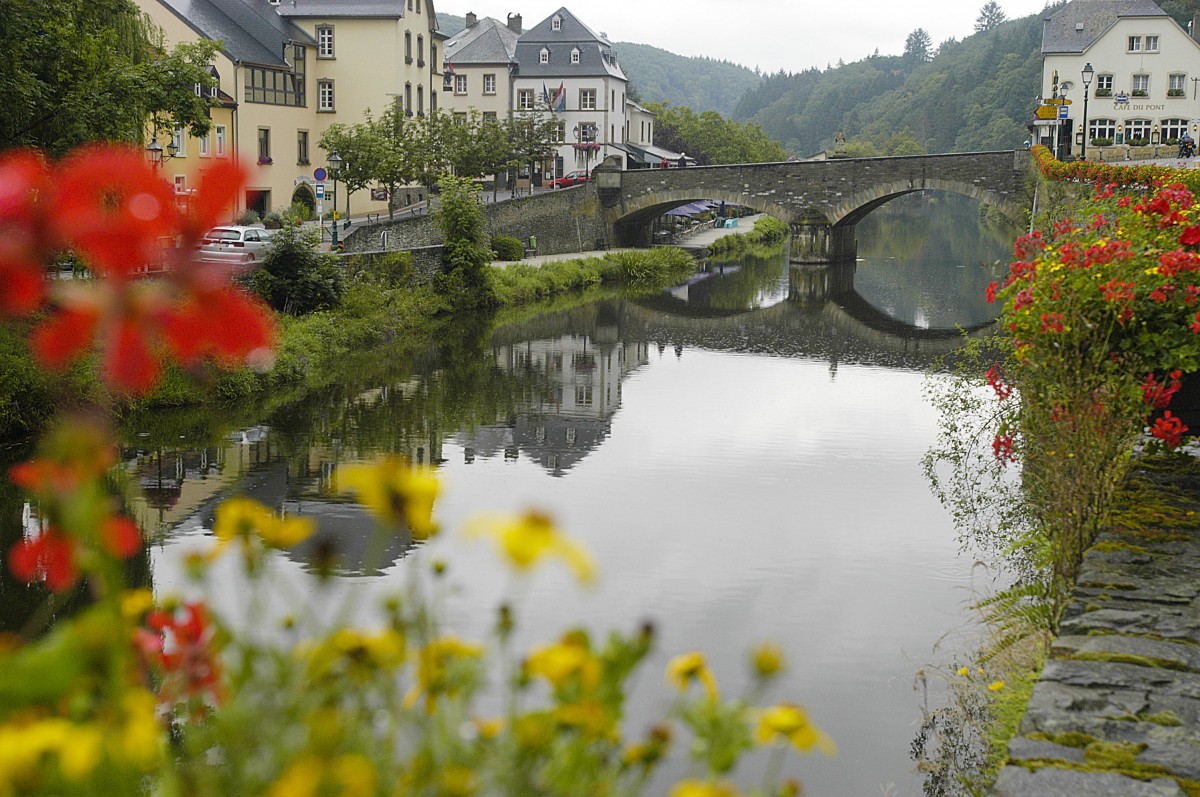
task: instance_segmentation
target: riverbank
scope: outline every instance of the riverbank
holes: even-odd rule
[[[1200,513],[1200,466],[1194,458],[1179,455],[1144,462],[1135,472],[1122,496],[1112,526],[1100,534],[1084,558],[1077,584],[1016,737],[1008,747],[1009,764],[1002,769],[991,793],[995,797],[1045,797],[1049,795],[1172,795],[1194,797],[1200,793]]]

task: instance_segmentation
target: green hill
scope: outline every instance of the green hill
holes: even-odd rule
[[[630,82],[630,96],[642,103],[665,102],[675,106],[688,106],[697,112],[716,111],[725,116],[731,115],[739,99],[749,90],[758,86],[762,79],[752,70],[729,62],[706,58],[681,56],[650,45],[625,42],[613,42],[619,60]],[[464,17],[437,12],[440,31],[451,35],[462,30],[465,24]]]

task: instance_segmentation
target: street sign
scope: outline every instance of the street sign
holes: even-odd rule
[[[325,185],[322,181],[315,184],[316,197],[319,201],[325,198]]]
[[[315,179],[318,181],[324,181],[327,177],[327,172],[323,167],[319,167],[315,169],[313,174]]]
[[[1069,118],[1069,109],[1065,106],[1058,106],[1058,119],[1063,120]]]
[[[317,212],[318,216],[324,216],[324,206],[323,199],[318,199],[317,204]]]

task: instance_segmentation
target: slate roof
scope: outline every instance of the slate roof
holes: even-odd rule
[[[404,17],[404,0],[282,0],[276,9],[281,16],[289,18],[400,18]]]
[[[1044,20],[1042,54],[1059,53],[1083,53],[1121,18],[1136,17],[1162,17],[1169,16],[1152,0],[1073,0],[1060,10]]]
[[[567,8],[563,7],[519,37],[515,54],[521,76],[538,78],[610,76],[623,80],[627,80],[618,62],[610,41],[605,36],[598,34],[576,18]],[[576,46],[580,51],[580,61],[577,65],[570,62],[570,53]],[[550,49],[550,61],[546,64],[539,63],[542,48]],[[555,16],[561,17],[561,28],[556,31],[552,29],[552,21]]]
[[[443,62],[457,65],[480,64],[508,64],[514,60],[519,35],[502,22],[493,18],[484,18],[448,39],[443,48]]]
[[[222,40],[222,50],[236,62],[284,67],[284,44],[291,41],[312,46],[316,44],[312,37],[293,23],[280,16],[272,6],[262,0],[159,0],[191,28],[208,39]]]

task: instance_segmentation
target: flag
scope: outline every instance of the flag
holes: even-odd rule
[[[454,74],[454,69],[451,62],[447,61],[445,69],[445,73],[450,74]]]
[[[546,85],[543,81],[543,102],[552,110],[551,98]]]
[[[566,105],[566,95],[564,82],[560,82],[559,88],[557,89],[549,103],[551,112],[564,112]]]

